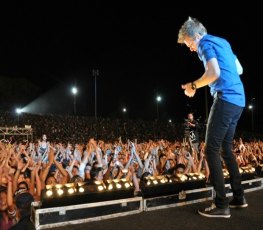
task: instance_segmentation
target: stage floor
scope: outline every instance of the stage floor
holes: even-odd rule
[[[51,229],[57,230],[61,229],[66,230],[84,230],[89,229],[104,230],[124,230],[136,230],[146,230],[150,229],[155,230],[172,229],[209,230],[213,229],[214,230],[236,230],[234,229],[243,230],[251,229],[256,230],[263,229],[263,189],[258,190],[246,193],[246,197],[248,204],[248,208],[238,210],[234,209],[231,209],[231,219],[217,218],[208,218],[200,216],[197,212],[198,209],[205,207],[211,203],[211,201],[207,201],[199,203],[196,203],[179,207],[175,207],[150,211],[132,215],[110,219],[97,221],[81,224],[60,227]]]

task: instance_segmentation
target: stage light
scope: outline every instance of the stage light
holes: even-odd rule
[[[185,182],[188,178],[187,176],[181,173],[177,173],[175,177],[175,181]]]
[[[47,196],[49,197],[53,195],[53,191],[51,190],[47,190],[46,193]]]
[[[72,89],[71,90],[74,95],[76,95],[78,93],[78,89],[76,87],[72,87]]]
[[[168,183],[169,181],[168,177],[163,175],[158,175],[160,176],[151,176],[144,178],[147,180],[146,184],[147,186],[154,185],[158,185],[159,183],[162,184]]]
[[[125,185],[125,188],[129,188],[130,186],[131,185],[127,182],[123,185]]]
[[[159,102],[163,99],[162,98],[161,96],[157,96],[156,99],[157,102]]]
[[[256,169],[254,167],[250,166],[245,166],[243,167],[239,167],[239,171],[241,175],[242,179],[242,181],[254,179],[256,175]],[[223,169],[223,174],[225,179],[225,183],[228,184],[230,183],[230,177],[229,173],[227,169]]]
[[[159,119],[159,104],[162,100],[162,97],[158,95],[156,98],[157,114],[157,119]]]
[[[243,172],[241,173],[255,173],[255,168],[251,166],[244,166],[246,167],[241,167],[241,169]]]
[[[74,188],[69,188],[68,191],[69,194],[73,194],[75,192]]]
[[[74,110],[74,115],[76,115],[76,96],[78,92],[78,89],[76,87],[72,87],[72,89],[71,90],[74,97],[74,104],[73,102],[74,108],[73,106]]]
[[[20,114],[24,111],[20,108],[16,108],[16,113],[18,114]]]
[[[187,176],[187,180],[190,181],[205,180],[205,175],[201,173],[190,173],[185,176]]]
[[[203,173],[192,173],[188,174],[176,174],[176,176],[169,175],[151,176],[146,177],[140,181],[140,186],[142,190],[142,194],[144,198],[149,198],[161,196],[171,195],[176,194],[183,190],[189,190],[193,189],[204,188],[206,185],[206,179]]]
[[[106,182],[100,181],[94,181],[93,183],[83,182],[62,184],[50,185],[46,185],[41,193],[41,197],[40,206],[44,208],[52,207],[56,207],[96,202],[113,200],[120,199],[133,198],[135,188],[132,182],[124,178],[118,179],[110,180]]]
[[[127,178],[123,178],[121,179],[117,179],[109,180],[107,181],[108,185],[108,190],[116,189],[118,190],[122,188],[126,188],[127,189],[131,187],[133,187],[133,183],[127,180],[125,179]]]
[[[242,179],[243,181],[246,180],[250,180],[255,178],[256,176],[256,169],[250,165],[248,166],[242,167],[240,168],[244,171],[240,174],[242,175]]]
[[[60,187],[57,191],[58,195],[61,196],[64,192]]]
[[[63,184],[56,184],[54,187],[58,189],[63,188]],[[52,188],[52,186],[49,187]],[[66,185],[65,184],[65,186],[66,186]]]
[[[108,190],[112,190],[113,189],[113,185],[111,184],[108,185]]]

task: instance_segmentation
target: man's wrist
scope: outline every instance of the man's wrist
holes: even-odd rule
[[[197,88],[195,82],[191,82],[191,88],[192,90],[196,90]]]

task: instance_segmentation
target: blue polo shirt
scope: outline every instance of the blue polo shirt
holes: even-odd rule
[[[233,52],[231,47],[229,43],[225,39],[215,36],[208,34],[206,34],[200,41],[197,52],[199,57],[203,62],[204,66],[206,66],[206,63],[212,58],[216,58],[218,62],[220,70],[220,77],[213,83],[209,84],[211,96],[215,96],[215,94],[220,92],[222,94],[221,99],[239,106],[245,107],[245,94],[243,84],[237,71],[235,61],[237,57]]]

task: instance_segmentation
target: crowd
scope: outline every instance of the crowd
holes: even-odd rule
[[[27,114],[23,114],[18,122],[22,125],[30,125],[35,132],[32,140],[21,139],[17,137],[2,139],[0,143],[0,226],[1,230],[9,229],[24,221],[30,221],[30,204],[34,201],[41,201],[41,191],[48,185],[82,182],[92,183],[96,181],[105,182],[112,179],[125,178],[133,183],[135,196],[141,193],[141,182],[148,176],[168,175],[176,177],[190,173],[202,173],[209,182],[209,171],[204,153],[204,143],[201,138],[198,149],[192,147],[191,142],[185,140],[183,130],[170,124],[153,121],[139,121],[99,119],[94,122],[93,118],[47,115],[49,116]],[[259,140],[250,142],[237,137],[232,145],[239,167],[250,165],[256,167],[263,162],[263,142]],[[0,116],[1,126],[13,127],[18,120],[6,113]]]
[[[160,139],[173,140],[182,138],[183,130],[183,124],[179,122],[177,123],[166,121],[131,119],[122,119],[98,118],[83,116],[57,115],[51,115],[53,114],[46,115],[25,113],[21,113],[20,115],[8,112],[0,113],[0,126],[12,127],[16,126],[20,127],[24,127],[24,125],[31,125],[34,133],[34,140],[39,139],[42,135],[44,133],[48,135],[50,141],[77,142],[85,142],[91,137],[108,141],[113,141],[120,136],[124,139],[137,139],[138,141],[142,141],[151,139],[155,140]]]

